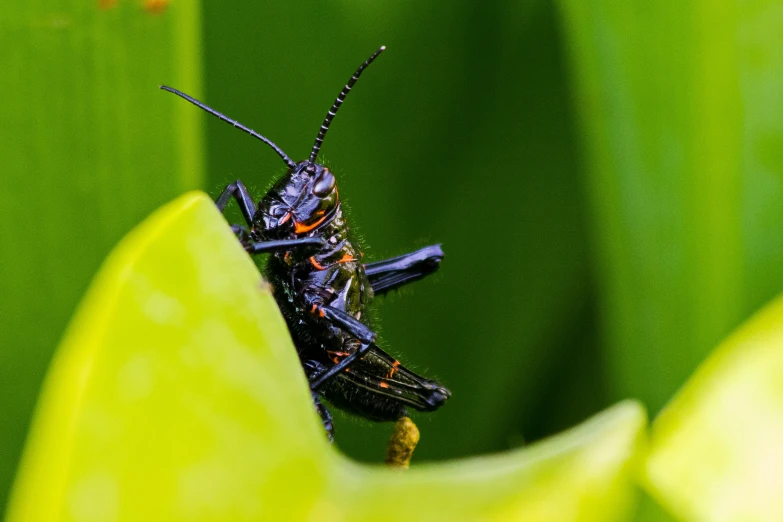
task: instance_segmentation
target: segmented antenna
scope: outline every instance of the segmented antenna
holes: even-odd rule
[[[282,158],[289,168],[295,167],[296,163],[291,160],[275,143],[251,129],[236,121],[224,115],[190,96],[174,88],[163,85],[160,85],[161,89],[172,93],[185,99],[198,107],[222,120],[260,140],[268,145]]]
[[[330,125],[338,110],[344,101],[346,96],[358,79],[366,67],[370,65],[380,53],[384,51],[386,47],[382,46],[359,67],[342,90],[331,108],[328,112],[316,138],[309,160],[312,164],[315,162],[326,133]]]

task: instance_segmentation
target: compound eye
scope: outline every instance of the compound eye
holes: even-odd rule
[[[330,194],[334,188],[336,180],[333,174],[328,169],[323,169],[313,188],[313,194],[319,197],[324,197]]]

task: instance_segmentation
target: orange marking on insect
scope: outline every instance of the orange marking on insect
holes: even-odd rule
[[[314,256],[313,256],[309,258],[309,259],[312,265],[318,270],[325,270],[326,268],[318,263],[315,258]]]
[[[397,360],[395,360],[387,376],[386,377],[387,379],[391,379],[399,366],[400,366],[400,362]]]
[[[355,261],[356,259],[351,256],[351,255],[346,253],[337,263],[343,263]]]
[[[319,210],[317,211],[316,211],[315,215],[320,216],[324,215],[327,212],[324,210]]]
[[[290,212],[289,211],[278,223],[278,225],[281,225],[285,223],[292,217],[292,213]]]
[[[350,355],[350,353],[337,351],[338,352],[327,350],[327,354],[330,355],[331,360],[336,364],[339,363],[341,358]]]
[[[300,233],[304,233],[312,230],[321,224],[325,220],[327,216],[324,215],[318,220],[312,224],[308,224],[299,222],[295,222],[295,233],[299,234]]]
[[[284,260],[286,264],[290,264],[290,260],[291,254],[290,252],[286,252],[284,256]]]
[[[389,384],[385,382],[381,381],[380,383],[379,381],[379,386],[382,388],[389,388]]]

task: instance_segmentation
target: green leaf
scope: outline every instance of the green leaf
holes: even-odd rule
[[[339,499],[345,490],[353,500],[331,506],[338,520],[434,520],[473,521],[477,520],[564,521],[627,521],[635,502],[633,481],[635,456],[639,451],[646,422],[643,409],[637,402],[625,401],[599,414],[575,428],[524,449],[481,457],[411,468],[408,472],[400,473],[342,462],[336,470],[337,479],[332,481],[328,499]]]
[[[622,403],[565,434],[521,450],[466,461],[423,466],[404,472],[352,463],[328,445],[283,319],[251,259],[244,253],[214,204],[202,193],[191,193],[162,208],[122,241],[96,277],[62,343],[45,384],[12,499],[8,521],[87,520],[434,520],[517,519],[534,520],[622,520],[633,503],[633,464],[645,427],[645,416],[638,403]]]
[[[571,55],[587,154],[589,195],[595,223],[595,248],[613,395],[637,397],[656,412],[722,337],[783,287],[783,235],[779,232],[783,216],[783,105],[779,94],[783,89],[783,15],[777,1],[720,2],[671,0],[663,2],[561,0]]]
[[[783,296],[761,311],[727,339],[702,366],[654,422],[649,454],[645,467],[646,482],[650,492],[675,514],[686,520],[780,520],[783,515],[783,448],[783,379]]]
[[[200,83],[200,7],[195,0],[49,0],[0,2],[0,101],[0,158],[3,166],[0,189],[0,382],[4,391],[0,396],[0,441],[0,512],[15,470],[34,403],[45,369],[71,314],[100,263],[114,244],[149,212],[184,191],[199,187],[203,176],[202,132],[200,115],[157,89],[163,82],[198,91]]]

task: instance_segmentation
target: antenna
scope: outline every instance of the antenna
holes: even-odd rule
[[[190,96],[174,88],[163,85],[161,85],[160,89],[170,92],[190,102],[198,107],[222,120],[260,140],[268,145],[282,158],[289,168],[294,168],[296,165],[275,143],[251,129],[236,121],[224,115]]]
[[[366,67],[370,65],[380,53],[386,49],[385,45],[381,47],[367,59],[356,71],[340,93],[331,108],[328,112],[316,138],[309,160],[312,164],[315,162],[326,133],[330,125],[338,110],[344,101],[348,93],[356,82]]]

